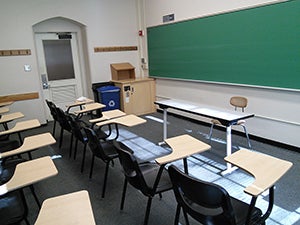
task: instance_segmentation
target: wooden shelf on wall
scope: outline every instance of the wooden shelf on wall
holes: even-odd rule
[[[14,50],[0,50],[0,56],[18,56],[27,55],[31,55],[31,50],[29,49],[18,49]]]
[[[108,52],[123,51],[134,51],[138,50],[138,47],[136,46],[112,46],[108,47],[96,47],[94,48],[94,52]]]
[[[12,95],[0,96],[0,103],[4,102],[17,101],[21,101],[26,100],[35,99],[39,98],[39,93],[37,92],[33,92],[31,93],[14,94]]]

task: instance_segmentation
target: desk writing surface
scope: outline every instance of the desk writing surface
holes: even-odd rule
[[[63,195],[47,199],[43,203],[40,212],[36,221],[34,225],[54,225],[52,224],[59,225],[96,225],[94,218],[89,196],[87,191],[79,191],[72,193]]]
[[[15,133],[23,131],[34,128],[39,127],[41,125],[39,121],[36,119],[32,119],[34,120],[29,120],[25,121],[17,122],[14,127],[8,130],[7,130],[0,132],[0,136],[3,135]]]
[[[224,158],[228,162],[250,173],[255,177],[255,181],[245,189],[245,192],[253,196],[257,196],[272,186],[291,168],[292,164],[291,162],[273,157],[265,154],[252,151],[246,149],[242,149]]]
[[[114,123],[123,125],[129,127],[135,126],[141,124],[146,123],[146,120],[142,118],[132,114],[128,115],[120,117],[114,119],[108,120],[102,122],[96,123],[97,126],[101,126]]]
[[[42,133],[44,134],[32,135],[34,136],[25,137],[22,146],[14,150],[9,151],[1,153],[0,154],[0,159],[3,158],[9,157],[15,155],[21,154],[39,148],[56,143],[56,141],[50,133]]]
[[[7,102],[2,102],[0,103],[0,107],[7,106],[13,104],[13,101],[9,101]]]
[[[0,195],[4,194],[11,191],[28,186],[32,184],[53,176],[57,174],[58,172],[50,156],[46,156],[44,157],[28,161],[18,164],[17,165],[14,173],[11,179],[6,183],[0,186]]]
[[[84,109],[77,111],[75,111],[76,114],[80,114],[90,112],[95,110],[100,109],[105,107],[105,105],[100,103],[89,103],[91,104],[87,104],[83,106],[84,108]]]
[[[66,104],[67,110],[68,111],[71,109],[69,108],[80,106],[94,102],[94,100],[87,98],[79,98],[79,101],[77,98],[77,101],[76,99],[74,103],[67,105]]]
[[[25,115],[20,112],[14,112],[16,113],[11,113],[2,115],[0,119],[0,123],[4,123],[12,120],[18,119],[24,117],[24,116]]]
[[[95,123],[111,119],[118,117],[125,116],[126,114],[126,113],[118,109],[114,109],[116,110],[111,110],[102,112],[102,117],[90,120],[88,121],[91,123]]]
[[[189,135],[185,134],[186,135],[182,135],[171,138],[165,139],[165,142],[172,148],[172,152],[169,154],[165,156],[156,159],[155,161],[160,165],[162,165],[174,161],[185,158],[194,154],[203,152],[208,150],[212,147],[211,146],[199,140],[194,138]]]
[[[8,112],[9,112],[9,108],[7,107],[0,107],[0,114],[2,114]]]

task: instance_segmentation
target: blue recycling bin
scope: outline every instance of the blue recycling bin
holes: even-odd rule
[[[99,99],[102,104],[106,105],[106,107],[102,109],[102,111],[106,111],[116,109],[120,109],[120,88],[116,86],[105,86],[97,88],[98,94]]]

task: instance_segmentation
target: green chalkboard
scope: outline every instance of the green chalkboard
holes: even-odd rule
[[[169,24],[147,28],[149,67],[149,75],[153,77],[170,78],[236,84],[240,84],[300,90],[300,0],[291,1],[238,11]]]

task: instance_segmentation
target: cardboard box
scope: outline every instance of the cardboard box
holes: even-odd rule
[[[117,64],[112,64],[110,65],[111,69],[112,80],[122,80],[131,79],[135,79],[135,67],[134,67],[129,63],[115,63]]]

